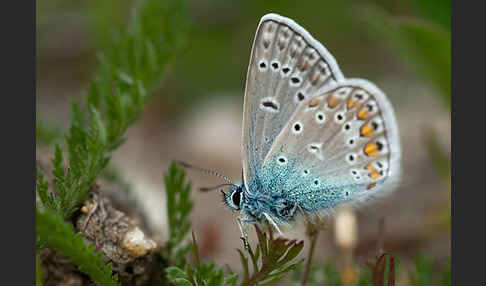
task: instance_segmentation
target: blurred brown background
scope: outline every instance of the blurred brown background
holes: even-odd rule
[[[358,244],[355,253],[358,258],[366,258],[373,255],[378,236],[378,219],[385,218],[385,249],[395,254],[404,261],[422,251],[437,261],[446,261],[450,256],[450,226],[447,219],[450,203],[449,181],[443,179],[437,171],[427,142],[431,135],[439,145],[435,146],[448,156],[450,148],[450,111],[441,98],[440,91],[413,69],[402,55],[366,22],[366,7],[381,9],[400,18],[419,17],[414,1],[265,1],[190,0],[189,13],[192,24],[188,48],[184,54],[176,60],[166,74],[164,81],[148,103],[142,116],[128,132],[126,143],[116,151],[110,166],[127,182],[162,239],[166,233],[166,226],[163,175],[172,159],[182,160],[199,166],[218,170],[236,181],[241,179],[240,149],[243,94],[248,63],[255,30],[261,16],[273,12],[292,18],[326,46],[336,59],[346,77],[366,78],[376,83],[389,97],[395,108],[400,130],[403,149],[403,184],[388,197],[357,211],[358,227]],[[99,30],[99,21],[111,21],[116,25],[124,25],[132,7],[132,0],[117,1],[115,6],[100,7],[95,1],[48,0],[37,2],[37,116],[48,124],[58,125],[64,131],[70,119],[70,99],[82,97],[97,66],[96,53],[104,45],[103,41],[107,31]],[[235,248],[241,247],[240,234],[233,215],[221,203],[219,192],[203,193],[192,191],[195,206],[192,216],[193,229],[198,237],[203,258],[215,260],[216,264],[237,266],[238,257]],[[318,238],[316,257],[324,259],[340,255],[334,240],[332,217],[327,228]],[[187,176],[193,183],[193,189],[220,183],[217,179],[188,170]],[[304,227],[298,226],[288,231],[289,236],[303,238]]]

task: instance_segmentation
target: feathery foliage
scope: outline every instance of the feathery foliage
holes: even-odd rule
[[[46,123],[45,121],[38,116],[36,116],[36,142],[38,142],[42,144],[47,146],[50,145],[58,140],[61,134],[61,131],[59,126]]]
[[[74,264],[78,266],[80,270],[86,274],[99,285],[104,286],[119,285],[117,281],[117,275],[112,276],[112,269],[110,264],[106,265],[103,261],[100,253],[95,253],[93,245],[89,243],[85,243],[83,237],[75,233],[72,225],[65,222],[61,217],[47,209],[41,208],[36,208],[36,231],[37,237],[49,247],[53,248],[59,251],[64,255],[70,258]]]
[[[44,204],[66,219],[72,215],[86,198],[93,182],[110,160],[109,154],[123,143],[125,130],[138,118],[151,91],[158,86],[166,66],[185,45],[188,26],[185,2],[174,0],[144,0],[135,2],[136,6],[129,26],[125,32],[116,34],[113,38],[113,45],[104,52],[99,54],[100,69],[91,83],[84,105],[76,102],[72,104],[72,122],[68,133],[65,138],[67,150],[63,151],[60,145],[56,145],[55,157],[53,158],[55,191],[51,196],[41,195],[41,199]],[[68,158],[64,157],[66,152]]]
[[[268,285],[276,282],[280,280],[290,271],[296,268],[299,263],[290,263],[300,252],[303,247],[303,242],[289,241],[282,238],[273,238],[271,231],[269,238],[257,227],[255,227],[258,237],[258,245],[255,252],[250,248],[248,251],[249,257],[248,259],[239,248],[238,250],[243,268],[243,273],[242,280],[239,285]],[[239,275],[235,274],[229,267],[226,272],[221,268],[216,268],[213,263],[205,264],[200,262],[196,241],[193,233],[193,254],[195,258],[195,265],[187,264],[185,272],[181,267],[174,266],[166,268],[167,279],[176,286],[197,285],[212,285],[217,286],[230,285],[234,286],[238,284]],[[253,272],[249,271],[249,259],[251,261]]]
[[[57,210],[57,206],[56,204],[57,202],[52,194],[48,192],[49,184],[47,180],[45,179],[44,174],[42,171],[38,170],[37,173],[37,182],[36,186],[37,192],[41,201],[43,205],[43,207],[53,210]]]
[[[282,238],[274,238],[272,230],[269,230],[269,237],[256,226],[255,227],[258,239],[258,243],[255,253],[250,247],[248,251],[251,262],[253,267],[253,271],[251,275],[250,274],[248,263],[248,258],[244,255],[242,251],[238,249],[241,262],[244,271],[243,276],[242,286],[259,285],[268,285],[282,279],[286,273],[296,268],[298,264],[302,262],[302,260],[296,263],[290,263],[301,251],[304,245],[303,241],[289,240]]]
[[[185,171],[174,162],[170,165],[168,173],[164,176],[167,204],[167,213],[169,225],[169,240],[167,244],[168,258],[172,265],[183,267],[185,263],[184,255],[191,249],[191,244],[181,245],[189,231],[191,223],[188,217],[193,207],[193,203],[189,198],[191,186],[190,183],[185,183]]]
[[[39,257],[40,256],[36,255],[36,286],[41,286],[43,285],[42,280],[42,267],[40,262]]]
[[[173,266],[167,268],[166,273],[167,279],[173,284],[177,286],[195,286],[200,285],[209,286],[236,285],[238,275],[233,273],[230,269],[225,275],[223,269],[215,267],[213,263],[206,264],[201,262],[199,258],[199,254],[194,233],[192,233],[192,252],[195,259],[195,265],[187,264],[185,272],[181,267]]]

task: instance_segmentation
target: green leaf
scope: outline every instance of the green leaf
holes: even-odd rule
[[[450,286],[452,285],[451,278],[451,266],[450,261],[444,270],[442,274],[440,285],[443,286]]]
[[[406,19],[396,20],[385,11],[377,7],[368,5],[361,8],[361,14],[366,16],[365,21],[372,30],[373,34],[378,35],[393,45],[402,57],[404,62],[408,64],[422,77],[437,87],[446,106],[450,107],[451,97],[451,34],[450,29],[446,29],[432,22],[419,19]]]
[[[240,257],[240,261],[243,268],[243,281],[249,280],[249,273],[248,260],[241,250],[239,249],[237,249],[238,252]]]
[[[238,251],[244,272],[243,280],[241,285],[244,286],[254,285],[261,282],[263,286],[281,279],[286,274],[295,268],[299,262],[295,263],[288,263],[292,260],[299,254],[303,247],[303,241],[289,240],[282,238],[274,238],[271,229],[268,236],[256,226],[255,227],[258,239],[258,247],[261,250],[261,254],[259,263],[253,263],[258,267],[254,267],[253,273],[249,276],[248,263],[248,258],[245,257],[242,251],[238,249]],[[256,256],[249,248],[249,254],[254,260]]]
[[[73,263],[79,267],[79,270],[86,274],[99,285],[104,286],[118,285],[116,275],[112,276],[112,272],[111,265],[105,265],[103,261],[100,253],[95,253],[93,245],[85,243],[83,237],[74,233],[72,225],[65,223],[61,217],[44,208],[36,208],[36,235],[50,247],[54,248],[66,256],[70,258]]]
[[[324,267],[324,271],[326,279],[326,282],[331,286],[341,286],[340,278],[339,273],[335,264],[331,262],[328,262]]]
[[[172,283],[176,285],[199,285],[212,286],[235,285],[238,279],[238,275],[235,274],[230,270],[228,275],[225,275],[221,268],[216,268],[213,263],[206,264],[199,260],[199,256],[196,239],[194,233],[192,235],[193,240],[192,244],[193,254],[195,258],[195,265],[193,266],[189,264],[186,265],[186,271],[184,272],[181,268],[172,266],[172,267],[167,268],[166,273],[167,279]]]
[[[40,262],[39,257],[40,256],[36,255],[36,286],[41,286],[43,285],[42,280],[42,266]]]
[[[48,192],[49,184],[45,179],[42,171],[38,170],[37,184],[36,186],[37,192],[41,201],[43,206],[50,209],[54,211],[56,211],[57,207],[55,203],[54,199],[50,193]]]
[[[451,37],[450,32],[438,26],[428,22],[417,20],[405,20],[399,22],[399,27],[407,41],[409,48],[409,54],[415,63],[417,70],[427,77],[439,87],[443,95],[443,99],[448,107],[451,103]]]
[[[451,28],[451,0],[414,0],[413,3],[414,5],[421,14],[428,19],[433,21],[443,26],[444,28],[449,29]]]
[[[36,143],[40,143],[40,144],[48,146],[57,141],[61,136],[61,128],[57,125],[52,124],[48,124],[37,115],[36,116]]]
[[[148,90],[153,91],[160,83],[167,65],[183,50],[188,29],[188,21],[185,1],[173,0],[142,0],[134,2],[136,6],[131,15],[132,19],[127,27],[119,25],[113,30],[106,27],[108,19],[118,19],[114,16],[105,18],[96,13],[107,10],[107,6],[99,1],[92,1],[95,16],[93,18],[97,24],[106,28],[101,31],[104,50],[98,56],[100,68],[93,78],[84,103],[72,102],[72,119],[68,134],[65,137],[67,151],[57,145],[53,161],[54,169],[53,173],[55,190],[50,197],[45,193],[39,194],[46,207],[54,210],[65,219],[69,219],[83,203],[86,199],[93,183],[109,162],[111,153],[125,141],[125,132],[143,112],[143,105],[148,99]],[[177,241],[182,238],[191,225],[185,222],[175,236]],[[63,153],[69,159],[65,163]]]
[[[437,136],[433,130],[428,130],[426,138],[426,145],[429,156],[432,162],[434,168],[442,179],[447,181],[450,180],[450,174],[451,176],[450,170],[451,166],[450,165],[450,160],[446,152],[443,151],[438,141]]]
[[[414,286],[422,286],[431,285],[432,277],[432,272],[433,272],[432,268],[431,263],[427,257],[423,254],[419,254],[414,260],[415,271],[410,275],[411,285]]]
[[[373,285],[372,274],[372,269],[368,267],[363,267],[360,272],[360,273],[356,286],[371,286]]]
[[[166,268],[166,276],[169,282],[173,283],[175,285],[184,285],[182,286],[188,285],[192,285],[192,284],[188,275],[185,271],[175,266],[171,266]]]
[[[253,253],[253,251],[250,247],[248,250],[249,255],[252,262],[253,267],[253,271],[256,272],[258,271],[258,259],[260,255],[260,249],[261,248],[257,247],[255,253]],[[243,253],[240,253],[240,257],[242,254]]]
[[[183,270],[175,266],[170,266],[165,269],[166,273],[167,280],[173,284],[179,286],[191,286],[193,285],[190,280],[190,278],[187,273]]]
[[[236,285],[237,282],[239,277],[238,274],[234,273],[227,275],[224,279],[223,285]]]
[[[183,278],[177,278],[173,280],[170,281],[175,285],[178,286],[190,286],[194,285],[188,280]]]
[[[167,211],[169,226],[169,240],[167,245],[169,261],[176,266],[183,267],[185,263],[184,255],[191,249],[189,244],[185,246],[181,244],[188,233],[191,225],[189,218],[189,214],[193,207],[193,203],[189,198],[191,186],[190,183],[186,183],[184,170],[174,162],[171,162],[168,173],[164,175],[165,186],[167,201]]]
[[[300,253],[303,248],[304,244],[303,241],[297,242],[299,243],[294,244],[294,240],[289,243],[291,245],[284,257],[278,262],[279,264],[283,265],[289,262],[295,258]]]

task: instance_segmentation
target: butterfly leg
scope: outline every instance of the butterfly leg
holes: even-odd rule
[[[241,239],[242,239],[246,250],[249,250],[250,248],[248,241],[248,238],[246,230],[246,222],[241,219],[243,218],[239,217],[238,216],[237,221],[238,225],[240,229],[240,231],[242,235]]]
[[[274,228],[278,231],[279,235],[282,235],[282,233],[280,229],[273,219],[266,213],[263,213],[266,218],[271,225],[273,225]]]

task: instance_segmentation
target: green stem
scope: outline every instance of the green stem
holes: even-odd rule
[[[309,276],[311,264],[317,239],[319,231],[317,230],[315,230],[315,231],[309,234],[309,236],[311,240],[311,245],[309,251],[309,255],[308,255],[305,267],[304,273],[302,277],[301,284],[301,286],[305,286]]]

